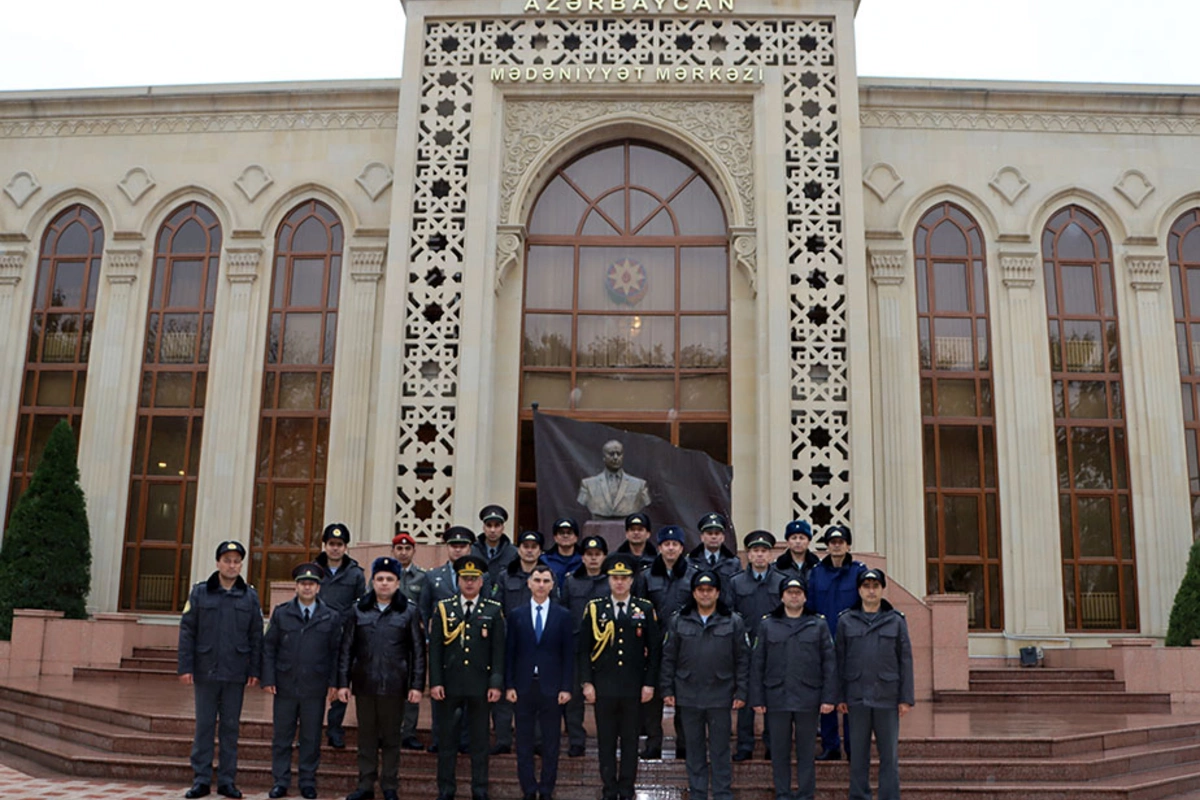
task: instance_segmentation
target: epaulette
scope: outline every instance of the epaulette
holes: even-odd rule
[[[846,613],[852,609],[848,608],[847,609],[843,609],[838,615],[839,618]]]
[[[816,616],[820,619],[826,619],[825,615],[822,614],[818,612],[817,611]]]
[[[893,609],[897,614],[903,618],[905,617],[905,616],[904,612],[899,610],[900,609]]]
[[[490,598],[483,598],[481,602],[488,604],[498,606],[502,606],[499,602]]]

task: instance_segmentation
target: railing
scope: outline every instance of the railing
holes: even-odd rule
[[[160,363],[191,363],[195,358],[196,333],[192,331],[175,331],[162,334],[159,356]]]
[[[53,331],[45,333],[42,357],[43,361],[52,362],[70,361],[74,360],[78,336],[76,332]]]
[[[972,337],[938,336],[935,341],[936,369],[950,369],[973,370],[975,366],[975,358],[972,349]],[[987,362],[988,342],[987,337],[978,337],[976,344],[977,350],[981,357],[980,362]]]
[[[1081,603],[1081,620],[1083,628],[1114,629],[1120,628],[1120,600],[1118,592],[1091,592],[1082,594]]]
[[[155,575],[139,575],[137,607],[140,610],[170,610],[174,588],[174,575]]]
[[[1099,342],[1080,339],[1070,339],[1065,342],[1066,348],[1066,363],[1067,371],[1076,372],[1090,372],[1103,371],[1103,350]]]

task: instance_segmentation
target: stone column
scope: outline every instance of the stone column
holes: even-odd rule
[[[1002,290],[991,325],[997,436],[1003,590],[1006,630],[1016,635],[1047,636],[1063,633],[1063,597],[1053,410],[1051,403],[1046,312],[1044,305],[1035,294],[1040,256],[1034,252],[1000,252]]]
[[[876,473],[881,491],[875,550],[887,556],[891,576],[915,595],[922,596],[926,580],[925,567],[922,471],[920,467],[921,440],[920,389],[915,336],[915,302],[903,286],[910,269],[910,257],[907,250],[886,250],[870,249],[870,279],[875,287],[877,310],[877,360],[880,382],[880,457],[876,461]]]
[[[15,441],[16,424],[20,406],[20,397],[25,359],[29,309],[20,305],[27,295],[19,288],[27,259],[27,252],[23,249],[0,252],[0,340],[7,343],[0,351],[0,538],[3,534],[3,522],[6,518],[8,494]]]
[[[350,283],[343,289],[340,303],[338,341],[335,363],[326,484],[325,520],[343,522],[348,525],[356,541],[391,541],[390,529],[382,526],[375,530],[362,530],[366,468],[369,453],[368,428],[371,383],[374,361],[373,348],[377,290],[383,272],[386,250],[385,246],[357,246],[353,244],[349,247]]]
[[[260,325],[258,280],[262,250],[258,245],[226,248],[223,273],[227,281],[218,288],[209,370],[204,432],[198,478],[198,494],[191,570],[193,583],[209,576],[216,547],[224,539],[237,538],[250,546],[258,408],[255,401],[261,397],[263,323]]]
[[[88,380],[79,436],[80,483],[85,494],[92,539],[92,583],[87,605],[90,611],[111,611],[117,608],[132,455],[132,441],[137,412],[138,374],[141,365],[140,352],[145,330],[144,309],[135,287],[144,262],[142,249],[107,249],[102,274],[105,279],[98,302],[88,368]]]
[[[1163,254],[1126,253],[1125,258],[1126,276],[1133,293],[1122,329],[1122,362],[1125,381],[1126,414],[1128,421],[1133,523],[1141,633],[1157,637],[1165,637],[1175,594],[1184,575],[1192,536],[1187,469],[1171,298],[1164,286],[1166,267]]]

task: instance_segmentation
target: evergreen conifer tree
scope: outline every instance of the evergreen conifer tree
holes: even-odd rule
[[[86,619],[85,600],[90,590],[90,534],[84,495],[80,486],[74,433],[66,421],[60,421],[52,431],[30,484],[15,505],[0,551],[0,639],[11,639],[14,608],[32,608],[64,611],[66,618]]]
[[[1200,639],[1200,539],[1192,545],[1185,575],[1177,592],[1169,619],[1168,631],[1165,642],[1166,646],[1189,646],[1193,640]]]

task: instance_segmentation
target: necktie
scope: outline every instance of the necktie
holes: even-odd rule
[[[310,619],[311,611],[309,608],[304,608],[303,615],[304,623],[308,623]]]
[[[489,560],[494,560],[496,556],[496,551],[494,547],[490,547],[492,548],[489,548]]]
[[[716,554],[710,553],[708,557],[709,567],[715,567],[716,563]]]
[[[626,619],[625,610],[625,603],[626,602],[622,601],[617,603],[618,611],[618,615],[619,619],[623,621]]]
[[[755,581],[757,582],[761,582],[764,575],[757,573],[755,575]]]
[[[542,606],[537,604],[536,608],[535,629],[535,634],[536,640],[540,643],[543,631]]]
[[[472,612],[473,603],[470,599],[465,602],[465,616],[470,616]]]

